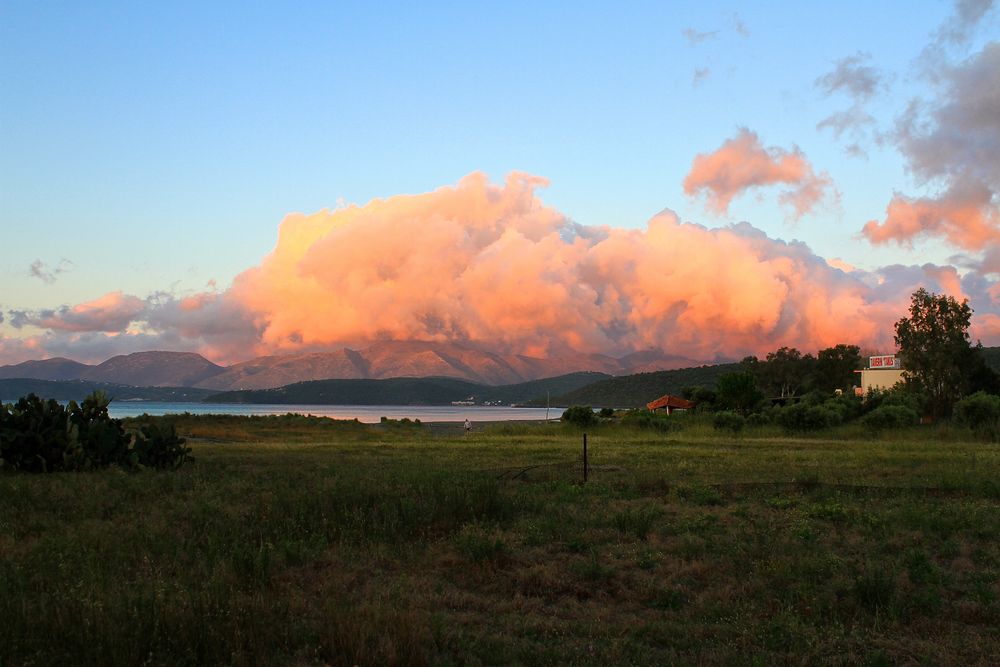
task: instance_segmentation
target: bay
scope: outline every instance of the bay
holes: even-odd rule
[[[144,414],[157,415],[189,413],[193,414],[248,415],[281,415],[292,413],[341,419],[357,419],[364,423],[377,423],[384,417],[391,419],[418,419],[422,422],[463,422],[467,419],[476,422],[545,420],[547,412],[545,408],[517,408],[497,406],[362,406],[340,405],[276,404],[241,404],[133,401],[113,401],[109,407],[109,414],[116,418],[134,417]],[[562,415],[563,408],[551,408],[548,412],[549,419],[557,419]]]

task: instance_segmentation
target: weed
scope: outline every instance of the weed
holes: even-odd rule
[[[635,537],[641,540],[645,540],[658,519],[662,516],[662,511],[651,505],[645,505],[637,508],[628,508],[614,515],[613,521],[616,528],[621,532]]]
[[[597,549],[591,548],[585,560],[580,564],[578,564],[576,569],[579,575],[584,579],[591,582],[602,582],[610,579],[613,575],[613,570],[603,562]]]
[[[490,529],[477,523],[472,523],[463,527],[454,538],[456,549],[472,562],[479,563],[487,561],[499,563],[508,559],[510,555],[510,549],[501,538],[499,530],[495,528]]]
[[[682,591],[674,588],[667,588],[665,589],[657,589],[647,601],[647,605],[654,609],[673,611],[679,609],[687,603],[686,597]]]
[[[896,583],[893,573],[884,569],[870,565],[855,578],[853,588],[853,593],[860,604],[865,608],[874,613],[886,610],[894,601],[896,594]]]
[[[849,514],[842,502],[830,500],[822,503],[812,505],[806,509],[806,515],[811,518],[815,518],[837,523],[841,523],[847,521]]]
[[[706,486],[696,486],[692,487],[684,486],[679,486],[676,491],[678,496],[691,502],[696,505],[707,506],[714,506],[723,504],[722,496],[718,489]]]

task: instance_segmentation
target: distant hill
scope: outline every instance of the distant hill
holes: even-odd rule
[[[28,361],[0,367],[0,379],[75,380],[139,387],[196,387],[217,392],[277,388],[307,381],[335,379],[356,380],[407,377],[449,377],[480,386],[507,387],[546,378],[577,376],[580,371],[616,377],[592,388],[548,386],[553,403],[621,406],[640,405],[666,392],[678,393],[684,386],[713,385],[717,376],[736,367],[732,364],[701,366],[697,361],[655,350],[635,352],[620,358],[565,350],[550,359],[495,353],[462,344],[413,341],[381,341],[364,348],[262,357],[224,367],[193,353],[155,351],[116,356],[95,367],[64,358]],[[489,399],[507,403],[544,398],[545,388],[529,395],[494,392]],[[985,347],[982,354],[989,366],[1000,372],[1000,347]]]
[[[151,351],[116,356],[84,372],[78,379],[135,386],[185,386],[192,387],[209,378],[222,372],[224,367],[214,364],[198,354],[179,352]]]
[[[65,358],[58,357],[44,360],[34,360],[12,365],[0,366],[0,379],[21,378],[49,380],[71,380],[80,378],[84,373],[94,367]]]
[[[450,377],[484,385],[502,386],[585,371],[618,375],[696,365],[696,361],[657,350],[632,353],[620,358],[565,349],[550,357],[543,358],[493,352],[467,344],[418,341],[380,341],[362,348],[259,357],[225,367],[217,365],[195,353],[155,351],[116,356],[96,366],[90,366],[66,359],[35,361],[0,367],[0,378],[63,380],[76,379],[136,386],[192,386],[223,391],[275,388],[304,381],[334,379],[382,379],[400,377]]]
[[[695,386],[713,387],[721,375],[739,370],[739,363],[724,364],[636,374],[605,379],[552,398],[552,404],[561,406],[580,405],[589,405],[597,407],[631,408],[640,407],[658,397],[668,393],[678,395],[684,387]],[[537,406],[545,404],[536,399],[529,404]]]
[[[135,387],[117,384],[77,380],[56,381],[33,379],[0,379],[0,401],[11,402],[32,392],[42,398],[62,401],[75,400],[80,401],[94,391],[104,391],[116,401],[137,400],[161,401],[197,402],[214,392],[208,390],[186,387]]]
[[[404,377],[451,377],[479,384],[499,386],[552,377],[580,371],[600,372],[611,375],[634,372],[637,367],[673,368],[694,363],[688,359],[657,352],[637,353],[618,359],[604,355],[575,353],[569,350],[556,357],[546,358],[499,354],[460,344],[413,341],[382,341],[358,350],[348,348],[327,352],[262,357],[235,364],[196,384],[201,387],[225,390],[269,389],[304,381],[332,379],[382,379]]]
[[[609,376],[603,374],[585,372],[509,385],[491,386],[448,377],[424,378],[412,378],[321,380],[296,383],[274,389],[222,392],[205,397],[207,402],[262,404],[330,404],[357,405],[446,405],[456,401],[472,400],[477,404],[505,404],[523,403],[540,396],[543,406],[546,392],[552,395],[573,390]]]

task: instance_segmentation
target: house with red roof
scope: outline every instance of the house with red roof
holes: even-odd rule
[[[679,410],[683,411],[695,408],[695,403],[679,397],[667,394],[646,404],[647,409],[654,412],[661,411],[665,411],[668,415]]]

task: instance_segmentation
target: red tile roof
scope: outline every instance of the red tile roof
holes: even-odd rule
[[[654,410],[663,408],[680,409],[694,409],[695,403],[682,398],[670,395],[665,395],[647,404],[648,410]]]

